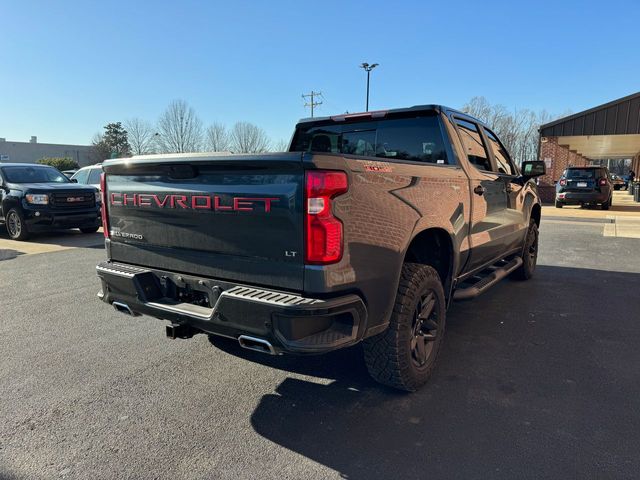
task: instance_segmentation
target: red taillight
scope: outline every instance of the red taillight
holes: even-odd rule
[[[101,202],[101,212],[103,232],[105,238],[110,238],[109,229],[107,214],[107,208],[106,201],[107,197],[106,190],[106,179],[104,171],[100,178]]]
[[[601,178],[599,181],[599,185],[602,186],[606,186],[607,184],[607,182],[605,178]]]
[[[305,217],[306,239],[305,262],[311,264],[324,264],[335,263],[341,259],[343,251],[343,223],[332,214],[332,198],[344,193],[349,189],[346,172],[314,170],[305,172]]]
[[[566,179],[560,179],[559,182],[560,186],[566,186],[567,183]]]

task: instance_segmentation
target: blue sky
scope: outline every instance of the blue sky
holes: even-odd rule
[[[138,116],[154,122],[172,99],[182,98],[194,107],[205,125],[217,121],[230,125],[239,120],[254,122],[265,129],[273,140],[289,139],[295,120],[307,116],[300,94],[312,90],[323,91],[325,102],[317,113],[321,115],[364,110],[365,73],[357,66],[364,61],[381,64],[372,74],[371,110],[437,102],[458,108],[473,96],[482,95],[495,104],[561,113],[570,110],[575,112],[640,90],[640,1],[438,1],[266,1],[96,2],[3,0],[0,4],[0,137],[25,141],[36,134],[41,142],[86,144],[106,123]]]

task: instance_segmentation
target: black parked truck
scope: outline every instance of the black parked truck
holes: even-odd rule
[[[100,227],[100,195],[95,187],[79,185],[71,181],[62,173],[51,166],[19,163],[0,163],[0,225],[4,224],[10,239],[22,241],[27,240],[31,233],[62,229],[78,228],[84,233],[95,233]]]
[[[440,105],[302,120],[297,126],[288,152],[253,155],[198,154],[145,156],[104,162],[103,186],[107,260],[97,266],[103,300],[128,315],[144,314],[170,321],[166,333],[172,338],[187,338],[199,333],[232,338],[245,348],[272,354],[309,354],[326,352],[362,342],[368,370],[377,381],[401,389],[413,391],[428,380],[443,340],[446,310],[452,300],[473,299],[509,274],[523,280],[532,277],[536,264],[541,206],[533,178],[544,173],[544,162],[525,162],[521,173],[496,135],[478,120]]]

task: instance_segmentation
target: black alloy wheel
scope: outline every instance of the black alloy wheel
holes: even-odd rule
[[[437,303],[436,293],[431,289],[421,298],[417,305],[414,313],[412,329],[413,333],[413,337],[411,340],[411,348],[412,360],[415,366],[419,368],[423,367],[428,361],[433,350],[434,343],[438,337],[438,318],[440,306]]]

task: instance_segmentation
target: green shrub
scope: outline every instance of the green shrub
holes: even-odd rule
[[[67,157],[46,157],[37,161],[38,164],[48,165],[56,168],[61,171],[70,170],[74,170],[80,168],[77,162],[71,158]]]

